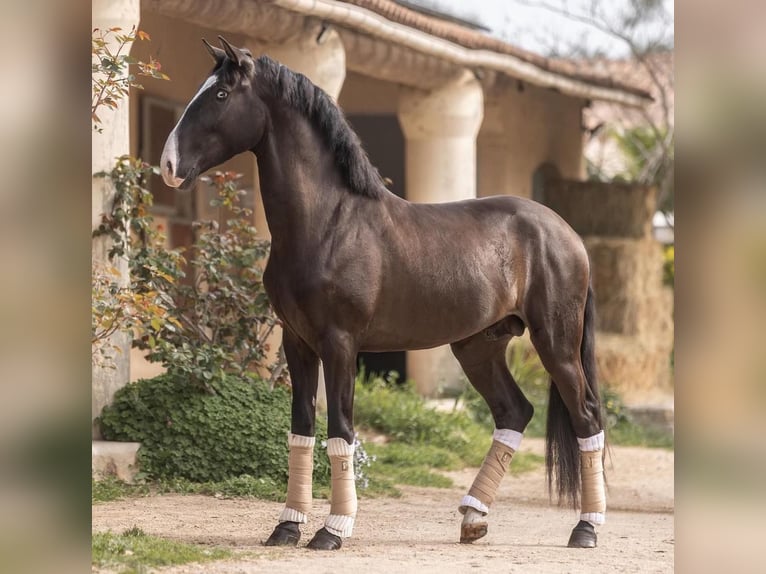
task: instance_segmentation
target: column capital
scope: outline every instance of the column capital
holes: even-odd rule
[[[247,40],[246,45],[255,54],[266,54],[296,72],[302,73],[337,101],[346,76],[346,52],[340,36],[334,28],[325,26],[316,21],[306,20],[301,29],[287,41],[279,44],[265,44],[255,39]]]
[[[465,70],[458,78],[437,89],[426,92],[413,89],[404,89],[400,98],[398,119],[407,140],[426,139],[437,137],[466,137],[475,138],[481,125],[483,117],[483,93],[481,85],[471,72]]]

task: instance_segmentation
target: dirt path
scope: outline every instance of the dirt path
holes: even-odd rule
[[[269,549],[260,545],[271,531],[282,504],[251,500],[224,500],[211,497],[169,495],[99,504],[93,507],[93,529],[119,531],[137,525],[148,533],[191,542],[229,546],[242,552],[236,559],[203,565],[190,565],[163,570],[167,574],[209,573],[244,574],[264,572],[320,574],[353,573],[459,573],[482,569],[492,572],[556,573],[633,572],[673,572],[674,548],[673,481],[673,453],[665,450],[616,447],[607,470],[610,483],[608,521],[599,531],[599,547],[594,550],[570,550],[565,547],[569,532],[577,519],[575,513],[548,505],[542,468],[518,477],[506,476],[490,515],[489,535],[471,546],[457,543],[460,518],[455,506],[475,475],[475,469],[449,473],[457,487],[449,489],[404,488],[400,499],[361,499],[354,537],[346,541],[340,553],[317,553],[302,549]],[[313,518],[304,529],[304,545],[329,511],[329,503],[316,500]],[[540,453],[541,441],[525,439],[524,449]]]

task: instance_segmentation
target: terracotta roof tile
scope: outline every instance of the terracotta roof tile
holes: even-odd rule
[[[617,81],[611,78],[581,71],[572,61],[547,58],[456,23],[418,12],[389,0],[340,0],[374,12],[392,21],[449,41],[469,49],[486,50],[513,56],[549,72],[598,86],[615,89],[634,94],[650,100],[651,96],[646,90]]]

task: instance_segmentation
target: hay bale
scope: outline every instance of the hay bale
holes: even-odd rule
[[[584,182],[565,180],[553,180],[545,183],[544,202],[561,216],[582,236],[598,235],[604,237],[617,237],[638,239],[652,237],[652,219],[656,209],[656,188],[625,184],[594,182]]]
[[[596,350],[598,374],[601,384],[618,392],[627,403],[639,404],[645,402],[647,397],[654,396],[661,391],[672,392],[672,371],[670,365],[670,356],[672,349],[672,340],[648,340],[637,337],[603,333],[599,333],[597,337]]]
[[[662,283],[662,247],[653,239],[637,240],[594,237],[588,237],[584,240],[591,260],[593,285],[596,299],[597,328],[605,332],[629,335],[651,336],[658,331],[660,336],[672,327],[671,306]]]

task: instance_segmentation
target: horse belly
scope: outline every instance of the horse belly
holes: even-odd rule
[[[390,293],[383,294],[363,339],[363,349],[369,351],[412,350],[430,348],[458,341],[476,333],[516,311],[513,284],[466,282],[461,284],[454,282],[436,283],[424,281],[420,286],[408,289],[406,283],[393,288]]]

